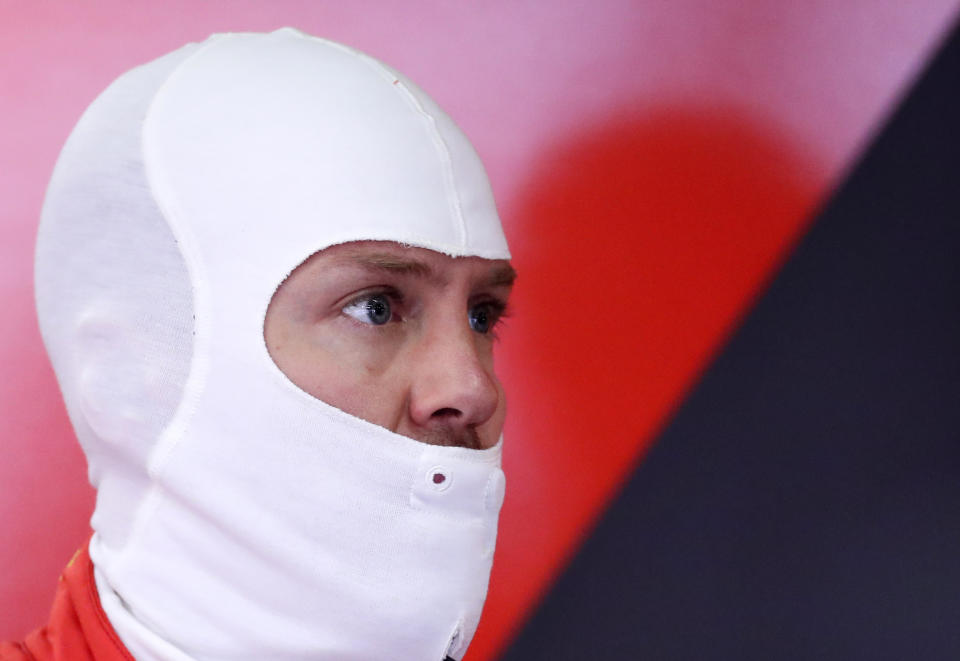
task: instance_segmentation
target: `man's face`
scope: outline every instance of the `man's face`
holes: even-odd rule
[[[493,367],[496,326],[503,315],[515,275],[508,262],[471,257],[454,258],[426,249],[402,246],[392,242],[363,241],[337,245],[317,253],[296,269],[277,290],[267,311],[264,333],[269,353],[279,368],[301,389],[335,407],[397,433],[429,444],[485,448],[497,443],[505,418],[505,398]]]

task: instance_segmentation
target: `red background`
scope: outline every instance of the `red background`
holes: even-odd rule
[[[115,2],[0,3],[0,305],[0,362],[6,370],[0,388],[0,567],[0,638],[18,638],[44,618],[61,567],[87,535],[92,493],[36,329],[32,300],[32,247],[43,192],[60,146],[84,107],[120,72],[214,31],[265,30],[289,24],[363,49],[407,73],[438,100],[470,135],[487,164],[521,276],[498,361],[510,398],[506,456],[508,491],[488,605],[469,659],[493,658],[627,474],[803,228],[813,209],[853,159],[950,23],[959,4],[941,0],[910,6],[890,0],[817,1],[800,4],[732,0],[454,3],[434,2]]]

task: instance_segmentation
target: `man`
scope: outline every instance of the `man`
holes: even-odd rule
[[[495,331],[515,276],[483,167],[463,134],[425,94],[393,69],[344,46],[286,29],[266,35],[217,35],[126,73],[91,105],[64,148],[47,194],[37,247],[36,288],[41,330],[98,492],[89,551],[81,550],[63,575],[50,623],[20,644],[0,647],[0,658],[188,660],[269,659],[461,659],[475,631],[487,588],[504,485],[499,463],[505,398],[492,368]]]

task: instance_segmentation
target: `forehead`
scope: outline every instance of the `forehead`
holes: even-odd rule
[[[404,245],[388,241],[355,241],[332,246],[312,255],[297,271],[306,270],[316,275],[348,271],[361,272],[376,272],[406,276],[413,276],[444,283],[454,279],[476,280],[488,285],[510,287],[516,276],[516,272],[507,260],[494,260],[477,257],[454,257],[428,249]]]

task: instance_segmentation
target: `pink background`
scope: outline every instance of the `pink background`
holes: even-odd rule
[[[488,607],[469,659],[493,658],[506,641],[684,393],[806,224],[812,210],[855,157],[955,17],[957,0],[933,0],[909,5],[894,0],[788,3],[754,0],[637,0],[457,3],[434,1],[340,3],[313,1],[0,2],[0,365],[0,530],[0,638],[20,638],[45,617],[59,571],[85,537],[93,496],[37,331],[32,302],[32,246],[44,189],[60,147],[82,110],[117,74],[213,31],[269,30],[287,24],[358,47],[402,70],[434,96],[470,135],[488,168],[521,275],[515,312],[503,337],[500,366],[512,402],[506,454],[508,492]]]

